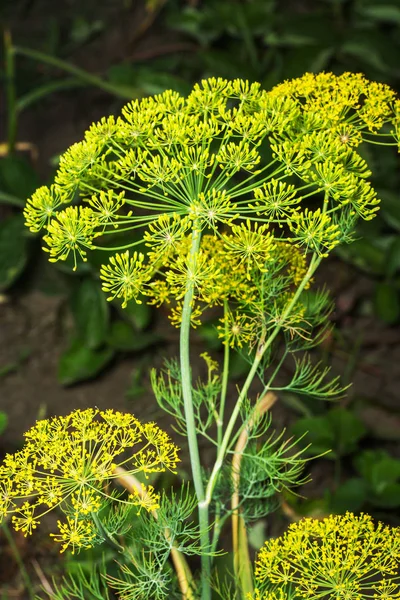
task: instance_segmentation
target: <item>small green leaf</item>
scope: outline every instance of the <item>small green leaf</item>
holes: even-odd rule
[[[75,383],[89,379],[95,376],[110,362],[114,355],[114,349],[108,347],[100,350],[93,350],[86,345],[80,338],[73,340],[68,349],[62,355],[59,362],[58,375],[59,382],[63,385],[71,385]]]
[[[0,159],[0,187],[6,192],[21,199],[26,200],[35,190],[40,184],[38,176],[36,172],[28,161],[24,157],[17,155],[11,155]]]
[[[378,317],[388,324],[391,325],[397,322],[400,316],[400,302],[398,290],[389,282],[381,282],[376,285],[374,299],[374,303],[375,311]]]
[[[6,289],[16,280],[23,270],[26,264],[28,257],[28,234],[22,215],[15,215],[4,220],[0,225],[0,292]]]
[[[137,332],[127,323],[121,320],[119,320],[112,323],[110,331],[106,341],[113,349],[121,351],[130,351],[137,352],[145,350],[159,342],[161,338],[158,335],[151,332]]]
[[[0,412],[0,435],[3,433],[7,426],[8,420],[7,414],[5,412],[1,411]]]
[[[332,495],[330,502],[330,510],[335,513],[342,514],[348,511],[358,512],[365,503],[367,499],[368,487],[365,481],[360,478],[350,478],[337,488],[335,492]]]
[[[94,349],[98,348],[104,342],[108,332],[109,322],[109,306],[98,282],[88,277],[79,282],[72,295],[70,301],[70,306],[76,325],[79,337],[86,343],[89,348]]]

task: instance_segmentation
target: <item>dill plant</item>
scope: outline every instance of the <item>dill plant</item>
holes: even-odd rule
[[[126,104],[119,117],[103,118],[62,156],[53,186],[39,188],[28,201],[24,212],[27,226],[35,233],[44,230],[44,248],[51,261],[86,261],[91,251],[103,251],[105,258],[99,275],[108,300],[168,306],[171,323],[180,329],[180,355],[150,375],[158,404],[176,418],[178,431],[187,436],[194,492],[186,488],[168,495],[140,485],[134,474],[176,469],[177,448],[155,424],[142,425],[128,415],[89,411],[38,423],[28,434],[23,451],[7,458],[1,468],[2,516],[12,515],[14,526],[29,535],[38,523],[37,506],[60,507],[66,516],[55,539],[73,550],[105,541],[121,551],[119,575],[102,573],[100,580],[82,573],[59,587],[56,598],[109,598],[106,583],[124,600],[176,597],[210,600],[213,588],[223,598],[319,598],[387,598],[383,591],[390,588],[391,598],[399,596],[393,573],[398,560],[398,533],[388,534],[384,553],[373,550],[386,529],[373,537],[370,520],[349,515],[343,522],[332,517],[324,526],[306,520],[291,529],[282,542],[271,541],[259,554],[255,569],[256,591],[246,541],[245,523],[275,510],[279,492],[304,481],[304,459],[292,440],[270,433],[269,409],[278,391],[289,390],[332,400],[345,393],[338,379],[329,379],[329,370],[313,364],[306,352],[322,339],[331,307],[326,291],[311,292],[314,275],[320,264],[338,244],[352,242],[357,219],[372,219],[380,206],[362,148],[368,143],[398,145],[400,102],[389,87],[366,80],[362,75],[321,73],[285,82],[268,91],[242,80],[207,79],[196,85],[187,99],[172,91]],[[314,561],[336,561],[344,551],[352,575],[363,578],[365,558],[384,578],[370,597],[361,586],[325,592],[323,578],[315,582]],[[190,331],[202,323],[210,308],[221,311],[217,331],[225,350],[221,366],[205,352],[206,380],[192,381]],[[235,585],[226,589],[213,572],[214,557],[220,550],[220,533],[230,517],[233,525]],[[248,374],[236,397],[227,400],[231,353],[240,352],[249,363]],[[203,437],[216,449],[211,467],[200,462],[199,438]],[[291,355],[295,370],[285,383],[279,375],[283,362]],[[184,556],[200,555],[201,572],[193,576]],[[129,495],[110,490],[113,478],[127,488]],[[62,455],[52,468],[51,461],[57,447]],[[262,391],[254,397],[253,384],[258,378]],[[339,537],[343,526],[350,535]],[[198,524],[191,517],[197,508]]]

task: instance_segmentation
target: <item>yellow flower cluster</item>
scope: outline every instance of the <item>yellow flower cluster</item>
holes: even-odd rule
[[[391,528],[380,523],[375,524],[370,516],[363,514],[358,517],[349,512],[345,515],[334,515],[322,520],[306,519],[291,525],[286,533],[280,538],[268,540],[259,553],[256,562],[255,577],[259,590],[254,600],[269,600],[273,598],[341,598],[349,600],[360,600],[371,598],[382,600],[392,600],[400,597],[400,587],[398,583],[398,572],[400,560],[400,529]]]
[[[340,134],[346,137],[343,142],[348,143],[352,136],[351,131],[356,130],[360,132],[364,129],[370,132],[375,132],[382,127],[384,123],[392,122],[394,114],[394,103],[396,99],[394,91],[387,85],[369,81],[361,74],[347,73],[337,76],[331,73],[321,73],[316,75],[308,73],[302,77],[288,81],[276,86],[271,93],[274,97],[283,98],[291,98],[302,103],[305,112],[314,113],[318,119],[330,125],[334,131],[337,126],[343,127],[343,123],[348,117],[351,124],[347,140],[346,130]]]
[[[22,450],[6,456],[0,468],[0,520],[10,515],[15,529],[29,535],[38,526],[43,515],[58,507],[64,512],[65,520],[58,522],[59,533],[53,535],[55,540],[62,543],[62,551],[69,547],[73,550],[92,546],[99,534],[92,516],[97,514],[111,496],[109,484],[116,476],[116,468],[121,465],[129,473],[151,473],[169,470],[174,471],[178,461],[177,448],[166,434],[153,423],[141,424],[134,416],[111,410],[86,409],[77,410],[66,416],[39,421],[25,435],[26,440]],[[148,485],[144,502],[139,495],[131,495],[127,498],[112,495],[114,502],[136,506],[151,511],[158,507],[158,495]]]
[[[34,233],[45,227],[45,247],[52,261],[65,260],[72,254],[75,268],[79,257],[85,261],[88,251],[100,248],[108,250],[112,258],[100,269],[103,286],[110,299],[120,298],[124,307],[132,299],[139,303],[146,293],[154,303],[173,302],[173,319],[179,323],[180,303],[187,286],[194,285],[197,301],[211,305],[226,295],[226,264],[237,269],[256,285],[276,257],[275,248],[301,248],[302,253],[324,256],[340,243],[349,240],[357,218],[372,219],[378,209],[378,199],[368,180],[371,173],[359,152],[360,144],[381,133],[382,127],[390,125],[396,138],[398,128],[399,102],[390,88],[366,80],[362,75],[321,73],[286,82],[268,91],[242,80],[209,79],[197,84],[186,98],[173,91],[128,103],[119,117],[104,118],[87,131],[83,141],[73,145],[61,158],[54,186],[40,188],[28,201],[24,212],[27,225]],[[197,257],[190,257],[191,240],[198,235],[202,236]],[[130,251],[144,242],[147,252]],[[200,315],[199,309],[195,309],[194,324]],[[116,246],[119,233],[124,239]],[[83,204],[75,205],[80,196]],[[211,252],[210,245],[220,250]]]

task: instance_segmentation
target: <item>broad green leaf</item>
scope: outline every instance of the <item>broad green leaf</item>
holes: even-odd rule
[[[72,295],[70,301],[70,306],[75,322],[77,330],[79,336],[89,348],[95,349],[101,346],[107,336],[109,325],[109,306],[104,294],[101,290],[99,282],[95,281],[91,277],[87,277],[79,282]]]
[[[368,487],[365,481],[360,478],[350,478],[338,487],[331,497],[330,504],[330,510],[335,513],[340,514],[344,513],[347,511],[358,512],[365,503],[368,497]]]
[[[125,308],[121,308],[121,301],[116,301],[114,303],[122,318],[129,321],[134,327],[138,331],[142,331],[146,329],[150,324],[152,319],[153,312],[151,307],[144,300],[141,304],[137,304],[134,300],[130,300]]]
[[[161,338],[157,334],[150,332],[137,332],[127,323],[121,320],[118,320],[112,323],[109,334],[107,338],[107,342],[113,349],[121,351],[130,351],[137,352],[145,350],[159,342]]]
[[[306,451],[310,454],[316,454],[330,451],[325,458],[333,459],[350,453],[356,449],[359,441],[365,435],[366,430],[363,424],[353,413],[342,408],[335,408],[326,413],[326,415],[317,417],[308,417],[300,419],[292,426],[292,432],[297,438],[305,434],[302,444],[311,444],[311,448]]]
[[[98,350],[94,350],[85,345],[81,339],[77,338],[70,345],[60,358],[58,370],[58,380],[63,385],[71,385],[75,383],[89,379],[97,375],[112,359],[115,353],[114,349],[108,347]]]
[[[385,451],[373,451],[369,450],[362,453],[354,459],[354,464],[357,470],[370,485],[374,493],[380,495],[390,485],[397,482],[400,478],[400,461],[392,457]]]
[[[40,184],[38,176],[36,172],[28,161],[24,157],[17,155],[10,155],[0,159],[0,188],[6,192],[25,201],[35,190]]]
[[[377,316],[389,325],[396,323],[400,317],[400,299],[398,290],[389,282],[381,282],[376,285],[374,299],[374,305]]]
[[[387,485],[379,494],[377,493],[369,497],[370,502],[376,506],[383,508],[395,508],[400,506],[400,483],[393,483]]]
[[[361,63],[372,67],[385,74],[391,71],[390,69],[374,45],[368,42],[368,38],[363,41],[355,41],[351,38],[343,44],[340,51],[345,55],[355,58]]]
[[[381,4],[377,2],[376,4],[367,6],[360,6],[358,12],[363,16],[365,16],[377,21],[389,22],[394,23],[400,25],[400,7],[393,4]]]
[[[356,450],[358,443],[366,434],[366,428],[357,416],[352,411],[339,407],[333,409],[328,412],[326,417],[332,429],[335,443],[334,448],[338,456],[343,456]]]
[[[291,430],[292,434],[297,438],[304,436],[301,443],[305,446],[310,444],[311,446],[305,451],[309,454],[322,454],[328,452],[328,454],[324,457],[332,460],[336,458],[336,453],[332,451],[335,445],[335,436],[331,425],[325,416],[319,417],[307,417],[299,419],[292,425]]]
[[[23,270],[28,260],[28,252],[29,234],[24,224],[24,220],[21,214],[6,218],[0,225],[0,292],[5,290],[16,280]]]
[[[383,450],[366,450],[354,456],[353,463],[355,468],[358,473],[367,481],[371,482],[372,476],[372,468],[376,463],[386,459],[389,455]]]
[[[381,460],[373,465],[371,471],[371,483],[376,493],[379,494],[383,492],[389,484],[397,482],[400,478],[400,461],[389,456]]]
[[[8,420],[7,414],[5,412],[1,411],[0,412],[0,435],[3,433],[7,426]]]

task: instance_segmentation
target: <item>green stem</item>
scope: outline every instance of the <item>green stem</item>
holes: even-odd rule
[[[224,361],[223,365],[222,386],[220,400],[220,405],[218,418],[217,425],[217,440],[218,448],[220,447],[222,440],[222,434],[224,419],[224,415],[227,392],[228,380],[229,373],[230,351],[230,347],[228,343],[225,343],[224,348]],[[225,339],[228,340],[228,332],[229,326],[226,318],[225,319]],[[227,311],[228,306],[227,301],[224,301],[224,316],[226,317]]]
[[[53,81],[32,90],[18,99],[16,107],[18,112],[21,112],[44,97],[55,92],[72,89],[83,86],[84,82],[76,78],[69,78],[69,79]]]
[[[227,392],[229,370],[230,352],[230,347],[228,343],[225,343],[224,348],[224,358],[221,393],[220,398],[220,405],[217,420],[217,454],[222,442],[223,436],[223,432],[224,414]],[[211,553],[215,551],[219,538],[224,519],[221,519],[221,506],[219,502],[216,507],[213,530],[213,535],[211,547]],[[225,321],[225,339],[228,339],[227,330],[228,332],[228,323],[226,318]],[[224,302],[224,314],[226,317],[228,305],[226,299]]]
[[[18,548],[6,522],[2,522],[2,528],[13,555],[18,566],[27,591],[30,598],[34,600],[36,597],[31,580],[27,571],[24,564]]]
[[[116,540],[110,532],[106,529],[96,513],[92,512],[91,515],[95,524],[99,531],[104,537],[107,544],[112,548],[120,553],[125,552],[125,548]]]
[[[17,133],[17,113],[16,100],[15,77],[15,72],[14,49],[13,50],[11,35],[9,31],[4,31],[5,72],[6,80],[5,85],[6,89],[7,109],[7,134],[8,150],[9,154],[14,153]]]
[[[209,525],[208,504],[204,504],[204,488],[202,476],[192,396],[192,382],[190,362],[189,342],[191,322],[191,316],[194,293],[194,282],[188,281],[182,309],[182,319],[180,331],[180,359],[182,392],[183,398],[190,459],[194,485],[198,503],[200,534],[201,543],[204,553],[209,553]],[[201,596],[202,600],[211,600],[210,576],[211,570],[209,554],[202,554],[201,558],[202,564],[202,589]],[[195,222],[193,230],[192,243],[189,255],[189,261],[196,261],[196,256],[200,247],[201,233]]]
[[[129,86],[124,86],[113,84],[98,77],[65,61],[53,56],[32,49],[14,46],[13,51],[17,54],[25,56],[43,63],[51,65],[76,77],[87,84],[92,85],[114,95],[122,98],[131,100],[136,97],[142,95],[142,91],[139,89],[130,88]]]
[[[0,191],[0,203],[3,203],[18,207],[19,208],[24,208],[26,201],[17,197],[2,191]]]
[[[224,434],[222,442],[219,448],[218,455],[208,482],[205,498],[205,504],[208,506],[211,502],[213,491],[227,451],[231,440],[231,436],[243,403],[246,397],[251,384],[256,374],[261,361],[266,351],[271,345],[279,333],[286,319],[320,263],[322,259],[314,254],[310,262],[308,270],[290,302],[283,313],[279,322],[267,340],[258,347],[255,359],[239,396]]]

